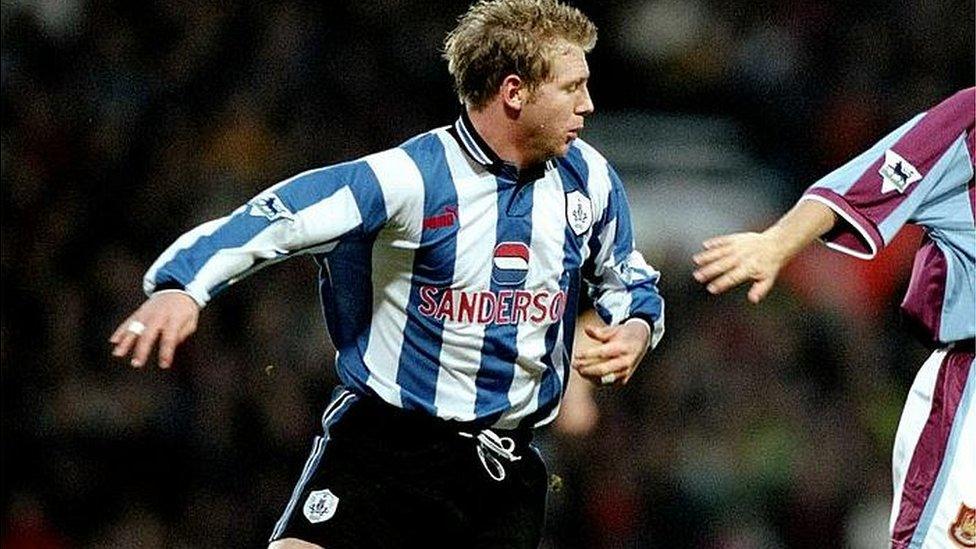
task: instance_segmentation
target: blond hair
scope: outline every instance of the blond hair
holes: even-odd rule
[[[555,48],[564,43],[579,46],[585,52],[591,51],[597,39],[596,26],[577,9],[553,0],[480,0],[469,8],[446,38],[443,56],[448,61],[448,69],[454,80],[456,90],[461,101],[477,110],[486,105],[497,92],[504,78],[512,73],[518,75],[530,91],[551,77],[551,57]]]

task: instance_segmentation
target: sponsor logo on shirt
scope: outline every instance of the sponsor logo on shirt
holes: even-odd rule
[[[504,242],[497,245],[493,254],[493,265],[492,278],[497,284],[513,286],[521,284],[525,281],[529,266],[530,251],[527,245],[521,242]]]
[[[264,217],[272,221],[283,218],[291,219],[293,214],[284,204],[282,200],[273,193],[265,193],[251,200],[249,210],[249,214],[256,217]]]
[[[480,291],[459,290],[426,285],[420,287],[419,293],[421,302],[418,311],[423,316],[440,320],[467,323],[504,325],[528,322],[539,325],[560,321],[566,308],[567,295],[565,291],[551,292],[543,290],[539,291],[520,290]]]
[[[907,187],[913,183],[922,179],[922,176],[914,166],[893,150],[889,149],[885,152],[885,160],[878,173],[882,176],[882,182],[881,193],[884,194],[896,189],[900,193],[904,193]]]
[[[336,511],[340,499],[328,489],[313,491],[309,494],[303,508],[303,512],[306,518],[313,524],[323,522],[333,517]]]
[[[443,208],[443,213],[434,215],[423,219],[423,229],[436,229],[454,226],[457,221],[457,206],[453,205],[448,205]]]

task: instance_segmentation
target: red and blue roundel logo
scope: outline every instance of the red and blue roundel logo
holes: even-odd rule
[[[529,249],[526,244],[519,242],[504,242],[497,245],[494,251],[492,278],[497,284],[510,286],[522,284],[525,280],[529,266]]]

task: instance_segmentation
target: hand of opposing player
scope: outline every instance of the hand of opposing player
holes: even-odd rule
[[[176,348],[180,344],[196,330],[200,307],[189,295],[178,292],[167,292],[157,294],[145,301],[143,305],[118,326],[108,341],[113,345],[112,355],[121,359],[131,354],[131,366],[140,367],[145,364],[158,340],[159,344],[158,360],[160,368],[169,368],[172,364]]]
[[[617,326],[586,326],[584,330],[586,335],[594,341],[595,345],[589,345],[574,355],[573,366],[582,377],[597,385],[624,385],[629,381],[646,351],[650,334],[647,326],[640,322],[627,322]]]
[[[700,283],[707,284],[707,290],[713,294],[719,294],[746,282],[752,282],[747,299],[756,304],[767,295],[773,286],[777,276],[786,259],[782,253],[774,231],[767,231],[763,233],[740,233],[713,238],[702,243],[705,249],[692,257],[697,267],[692,276]]]

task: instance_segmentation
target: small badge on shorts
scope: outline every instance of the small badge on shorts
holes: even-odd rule
[[[949,534],[952,539],[962,547],[971,548],[976,547],[976,509],[961,504],[958,514],[954,523],[949,527]]]
[[[328,489],[315,491],[310,493],[303,507],[303,512],[306,518],[313,524],[323,522],[333,517],[336,511],[340,499]]]

